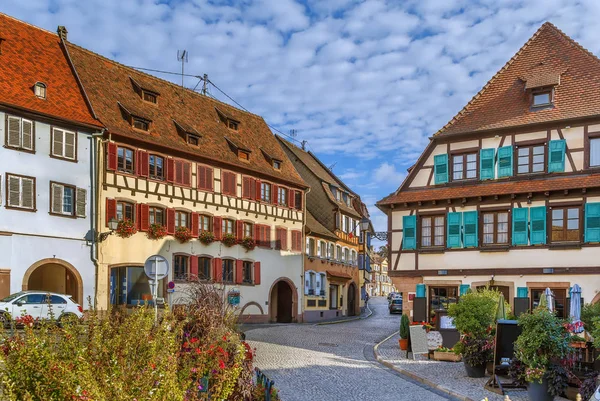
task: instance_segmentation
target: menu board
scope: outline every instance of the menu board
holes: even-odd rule
[[[409,352],[412,352],[413,359],[415,359],[416,354],[428,354],[429,351],[428,346],[427,335],[426,331],[424,327],[420,325],[409,326],[410,335],[409,339],[410,343]]]

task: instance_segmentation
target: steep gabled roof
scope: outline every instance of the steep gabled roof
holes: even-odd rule
[[[72,122],[100,127],[101,125],[92,115],[64,52],[58,35],[47,31],[0,13],[0,36],[1,40],[0,65],[0,104],[13,107]],[[33,87],[36,82],[43,82],[47,88],[47,99],[41,99],[35,96]]]
[[[306,212],[306,224],[307,234],[311,234],[329,239],[335,241],[338,239],[337,236],[321,224],[312,214],[308,209]]]
[[[469,102],[453,119],[437,132],[434,136],[442,136],[465,133],[588,117],[600,115],[600,60],[553,25],[547,21],[504,66]],[[531,110],[529,96],[526,87],[537,87],[542,84],[555,85],[554,103],[555,107],[542,110]]]

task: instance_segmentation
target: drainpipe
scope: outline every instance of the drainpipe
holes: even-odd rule
[[[301,312],[304,320],[303,311],[304,313],[304,306],[305,298],[304,300],[305,290],[305,259],[304,255],[305,251],[303,253],[302,249],[306,250],[306,239],[305,230],[306,224],[307,202],[307,196],[311,189],[312,188],[308,187],[305,193],[304,204],[303,219],[301,233],[302,231],[301,255],[302,265],[301,280],[302,299]]]
[[[95,267],[94,307],[95,309],[97,306],[97,301],[99,273],[99,268],[97,254],[98,254],[97,231],[96,222],[97,224],[98,208],[99,174],[100,174],[98,166],[98,139],[101,139],[104,135],[106,129],[103,129],[99,132],[92,134],[92,141],[90,149],[90,175],[91,183],[90,206],[90,227],[91,237],[90,258]]]

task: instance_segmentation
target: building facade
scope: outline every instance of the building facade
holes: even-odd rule
[[[386,296],[392,292],[396,292],[396,289],[391,279],[388,274],[388,264],[387,259],[377,255],[372,259],[371,264],[372,269],[369,279],[370,283],[366,285],[370,296]]]
[[[600,113],[599,89],[600,61],[551,24],[546,23],[452,120],[432,137],[430,142],[398,190],[377,204],[388,216],[389,273],[398,289],[405,295],[415,293],[414,313],[419,313],[417,320],[431,319],[437,309],[445,309],[470,288],[489,286],[503,292],[517,313],[536,306],[543,291],[549,287],[554,293],[557,313],[562,317],[568,314],[569,289],[576,283],[582,287],[582,296],[586,302],[596,302],[600,297],[600,267],[598,263],[600,251]],[[405,307],[412,308],[413,302],[406,302]]]
[[[3,147],[0,151],[1,198],[0,217],[0,298],[22,290],[44,290],[71,295],[75,301],[87,308],[88,299],[94,300],[96,275],[90,247],[93,238],[89,204],[93,195],[91,160],[93,156],[92,135],[101,131],[101,125],[91,114],[72,71],[63,53],[65,48],[61,40],[62,30],[58,35],[35,27],[0,13],[0,123],[0,137]]]

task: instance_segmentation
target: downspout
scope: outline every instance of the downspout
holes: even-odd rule
[[[312,188],[308,187],[305,193],[304,201],[304,205],[302,227],[301,232],[302,230],[301,256],[306,253],[302,249],[306,250],[306,237],[305,230],[306,224],[307,202],[307,196],[311,189]],[[301,311],[303,318],[304,322],[304,315],[303,317],[305,298],[304,300],[305,290],[305,257],[303,256],[301,257],[302,263],[301,280],[302,300]]]
[[[90,254],[91,261],[93,262],[95,269],[94,305],[94,308],[97,308],[99,275],[98,250],[97,233],[97,228],[99,189],[99,174],[100,174],[98,162],[99,159],[98,154],[98,140],[102,138],[106,129],[103,128],[100,132],[92,134],[92,143],[90,149],[90,175],[91,183],[90,206],[91,215],[90,222],[91,241]]]

